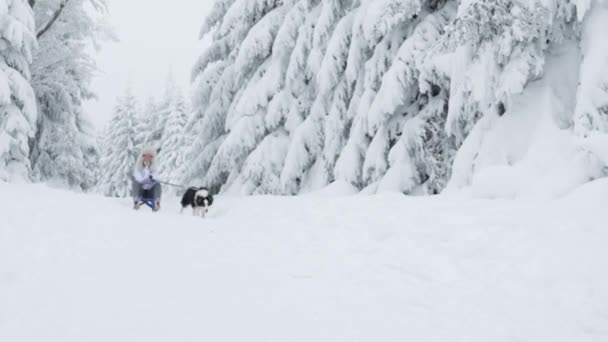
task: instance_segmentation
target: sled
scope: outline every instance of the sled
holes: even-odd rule
[[[142,195],[140,195],[138,199],[138,203],[135,207],[135,210],[137,210],[144,204],[154,211],[157,211],[161,208],[156,209],[155,206],[155,200],[154,198],[150,198],[146,195],[148,195],[148,190],[144,190]]]
[[[154,199],[148,198],[139,198],[139,203],[137,207],[137,208],[141,207],[141,205],[145,204],[153,210],[155,210],[155,204],[154,206],[155,201]]]

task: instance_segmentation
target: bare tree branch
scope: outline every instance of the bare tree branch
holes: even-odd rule
[[[48,31],[59,17],[65,7],[69,1],[70,0],[64,0],[61,4],[59,8],[54,12],[50,19],[44,27],[40,30],[38,32],[36,36],[39,39]],[[32,2],[36,3],[35,2],[35,0],[29,0],[31,6]]]

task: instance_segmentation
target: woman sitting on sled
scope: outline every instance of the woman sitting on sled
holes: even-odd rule
[[[154,211],[158,211],[160,209],[161,189],[161,185],[158,181],[158,162],[155,149],[150,147],[146,147],[141,152],[135,165],[133,173],[133,189],[134,209],[138,209],[143,204],[148,202]]]

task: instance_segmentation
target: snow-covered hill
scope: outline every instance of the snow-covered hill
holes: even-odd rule
[[[608,180],[591,182],[566,197],[549,202],[469,199],[462,197],[413,198],[394,194],[345,197],[313,194],[299,197],[220,197],[208,220],[177,214],[177,200],[166,200],[162,213],[131,210],[129,201],[68,193],[38,185],[0,185],[0,341],[122,342],[145,341],[512,341],[608,341],[608,210]]]

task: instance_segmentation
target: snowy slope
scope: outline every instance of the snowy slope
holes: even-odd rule
[[[340,197],[316,194],[300,197],[220,197],[209,220],[176,215],[176,201],[165,201],[163,212],[131,211],[128,201],[68,193],[38,185],[0,185],[0,341],[122,342],[147,341],[495,341],[608,341],[608,211],[608,180],[589,183],[565,198],[549,202],[469,199],[461,197],[410,198],[394,194]]]

